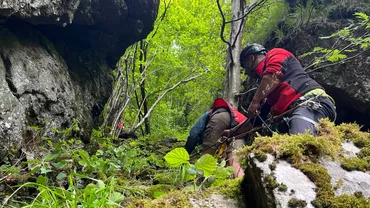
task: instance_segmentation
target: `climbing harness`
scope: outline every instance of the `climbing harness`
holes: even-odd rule
[[[230,134],[232,135],[224,136],[220,137],[215,143],[205,148],[203,151],[213,147],[217,145],[216,154],[220,159],[231,143],[238,139],[242,139],[249,134],[257,131],[262,129],[266,129],[273,134],[278,132],[272,130],[277,128],[271,126],[276,123],[281,119],[288,124],[290,120],[295,119],[302,119],[307,121],[317,126],[317,122],[307,117],[299,115],[295,115],[289,119],[285,117],[300,107],[307,106],[314,110],[319,110],[322,106],[321,104],[315,101],[318,97],[322,95],[322,93],[313,95],[311,95],[308,97],[301,96],[298,100],[290,109],[279,115],[275,116],[271,116],[265,120],[257,113],[257,117],[262,121],[263,125],[258,127],[253,127],[253,128],[248,131],[234,136],[233,134],[246,122],[250,122],[250,119],[248,119],[238,125],[236,129]],[[192,157],[200,153],[197,153],[190,156]],[[254,126],[254,122],[253,125]]]

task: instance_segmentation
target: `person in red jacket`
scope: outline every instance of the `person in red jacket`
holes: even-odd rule
[[[239,112],[226,101],[221,98],[217,98],[214,102],[212,108],[208,113],[203,115],[190,131],[190,134],[185,145],[185,149],[187,150],[189,154],[193,151],[194,147],[198,144],[202,144],[203,149],[203,153],[207,153],[213,155],[216,153],[218,139],[222,137],[225,129],[226,130],[230,129],[247,120],[247,119],[243,114]],[[228,146],[226,150],[226,158],[229,166],[233,166],[235,170],[234,177],[240,177],[244,175],[244,172],[237,161],[234,160],[234,156],[233,151],[236,149],[244,146],[244,139],[238,139],[231,142]]]
[[[334,122],[336,115],[334,100],[324,91],[323,87],[310,77],[304,70],[300,63],[294,55],[285,49],[279,48],[275,48],[267,52],[267,51],[262,45],[253,43],[244,48],[240,55],[240,63],[248,75],[252,73],[260,79],[259,85],[251,103],[248,108],[248,117],[254,117],[258,114],[261,104],[265,100],[271,107],[270,114],[274,116],[279,115],[290,109],[296,108],[289,113],[286,120],[288,125],[290,134],[294,134],[303,133],[308,130],[311,134],[316,135],[316,131],[315,127],[321,118],[328,118]],[[295,106],[303,102],[310,105]]]

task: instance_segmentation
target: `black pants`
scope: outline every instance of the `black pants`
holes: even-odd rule
[[[315,127],[319,120],[323,118],[328,118],[332,121],[335,121],[336,115],[336,111],[335,106],[331,99],[327,97],[320,96],[312,101],[319,105],[312,104],[314,105],[304,105],[299,107],[289,114],[290,115],[286,118],[286,122],[288,125],[288,132],[280,132],[283,133],[296,134],[303,133],[307,131],[313,135],[317,135],[317,131]]]

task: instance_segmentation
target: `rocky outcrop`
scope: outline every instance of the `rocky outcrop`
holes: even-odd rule
[[[157,13],[159,0],[49,0],[2,0],[0,4],[0,144],[0,156],[4,156],[9,149],[17,150],[19,147],[43,136],[52,136],[52,128],[61,129],[71,126],[73,118],[80,124],[81,132],[79,136],[88,141],[92,127],[100,124],[98,119],[104,105],[111,93],[112,69],[127,47],[137,41],[144,38],[152,29]]]
[[[248,164],[245,173],[246,173],[244,186],[246,191],[245,196],[247,199],[247,207],[263,208],[268,207],[317,207],[312,204],[317,196],[316,192],[318,188],[306,175],[286,161],[282,160],[276,160],[274,156],[267,154],[267,159],[261,163],[252,153],[248,160]],[[336,197],[344,194],[351,195],[361,192],[363,197],[370,198],[370,172],[352,171],[345,171],[338,162],[325,159],[320,164],[326,168],[331,178],[331,184]],[[303,203],[307,206],[293,206],[293,200],[296,200],[296,203]],[[354,154],[352,147],[349,153]],[[271,168],[272,163],[274,168],[272,170]],[[349,145],[354,147],[353,144],[349,144]]]
[[[246,160],[245,178],[243,184],[247,207],[326,207],[370,207],[370,201],[370,133],[360,131],[360,126],[356,124],[347,124],[335,125],[327,120],[321,120],[318,129],[318,136],[313,136],[308,134],[294,135],[281,135],[277,134],[267,137],[258,136],[251,146],[247,146],[237,152],[241,161]]]

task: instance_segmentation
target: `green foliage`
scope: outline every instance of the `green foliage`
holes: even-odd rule
[[[173,150],[166,154],[164,158],[169,165],[169,166],[177,168],[184,164],[188,163],[189,159],[189,155],[185,149],[183,148],[177,148]]]
[[[282,192],[286,192],[288,188],[285,184],[283,184],[283,183],[278,186],[278,191]]]
[[[370,25],[368,14],[357,12],[352,15],[356,18],[355,21],[348,26],[339,30],[328,36],[319,38],[326,40],[334,40],[335,43],[329,48],[315,47],[312,52],[308,52],[299,57],[303,58],[307,56],[313,56],[313,62],[306,68],[317,68],[321,66],[324,66],[329,63],[342,63],[351,59],[355,57],[360,54],[364,51],[368,49],[370,45],[370,37],[369,33]]]
[[[254,42],[263,44],[265,41],[269,40],[271,34],[275,31],[277,35],[274,37],[278,39],[281,38],[281,39],[285,36],[283,31],[278,26],[279,22],[288,14],[289,6],[286,1],[281,1],[267,0],[263,7],[255,11],[250,15],[248,17],[245,28],[246,33],[243,36],[243,41],[250,43]]]
[[[203,171],[203,175],[207,177],[208,177],[214,173],[216,174],[219,172],[215,172],[217,168],[217,159],[212,156],[208,154],[204,155],[200,158],[199,158],[195,164],[195,168],[198,170],[199,170]]]
[[[144,42],[147,46],[146,54],[147,60],[137,60],[144,51],[138,50],[136,45],[129,48],[121,59],[120,68],[125,68],[125,57],[137,58],[129,68],[130,72],[121,74],[120,79],[128,78],[128,83],[120,82],[116,83],[125,84],[131,88],[145,79],[144,89],[148,106],[152,106],[163,92],[180,81],[187,78],[200,75],[200,77],[190,82],[180,85],[168,94],[157,104],[149,118],[151,133],[145,137],[151,140],[158,140],[167,137],[185,139],[191,125],[195,123],[201,114],[208,110],[211,103],[216,97],[220,97],[225,74],[222,64],[225,56],[225,47],[219,37],[221,18],[218,12],[217,6],[214,1],[177,0],[170,3],[165,15],[161,16],[167,4],[160,4],[159,14],[153,31]],[[139,87],[136,91],[130,92],[128,96],[132,98],[128,104],[122,116],[126,128],[130,128],[138,123],[139,111],[143,111],[141,104],[143,92]],[[141,64],[147,67],[144,73],[132,68]],[[222,6],[228,7],[228,4]]]
[[[164,159],[165,159],[169,166],[176,168],[179,168],[179,173],[181,181],[185,181],[194,180],[194,189],[197,190],[201,189],[202,186],[207,183],[210,184],[214,183],[216,180],[220,180],[228,178],[234,171],[229,167],[225,167],[226,163],[224,161],[219,164],[217,163],[217,159],[212,156],[208,154],[203,155],[198,159],[194,165],[189,162],[189,155],[184,148],[176,148],[171,151],[165,155]],[[196,183],[201,183],[198,187]]]
[[[78,207],[77,205],[84,207],[98,206],[99,207],[117,207],[122,203],[126,196],[130,196],[138,194],[143,194],[143,191],[132,189],[124,183],[117,181],[124,181],[123,178],[130,178],[132,181],[144,176],[148,178],[149,166],[159,164],[161,159],[143,149],[138,148],[135,143],[116,145],[108,138],[98,138],[97,135],[102,135],[96,130],[94,142],[104,142],[90,144],[94,150],[86,149],[82,149],[82,145],[81,141],[74,139],[65,140],[54,138],[47,138],[40,142],[39,148],[44,156],[20,163],[13,164],[5,164],[0,167],[1,182],[10,182],[13,184],[20,184],[16,190],[8,196],[4,204],[12,206],[47,207]],[[29,190],[37,189],[38,195],[32,196],[22,196]],[[61,138],[66,138],[62,131],[58,130]],[[26,197],[26,200],[18,201],[14,199]],[[30,171],[24,172],[25,166]],[[64,133],[69,134],[68,130]]]
[[[33,199],[31,203],[21,202],[22,205],[29,207],[97,207],[108,207],[113,206],[118,207],[120,202],[122,202],[125,198],[123,194],[115,190],[120,188],[116,183],[115,178],[109,178],[107,185],[103,181],[90,178],[86,177],[86,179],[90,180],[94,183],[90,183],[84,188],[80,188],[76,185],[74,181],[75,177],[71,175],[68,178],[69,184],[69,188],[65,189],[61,187],[47,186],[47,178],[43,177],[39,177],[36,182],[28,182],[20,186],[8,199],[10,198],[20,190],[23,188],[33,188],[37,189],[39,193],[36,198]],[[8,203],[6,200],[4,204]]]
[[[284,23],[288,26],[288,30],[292,31],[289,33],[293,33],[301,29],[309,24],[312,19],[322,16],[322,13],[321,15],[323,9],[320,5],[316,4],[314,0],[310,0],[306,1],[297,1],[297,2],[292,9],[294,12],[290,13],[286,18]]]

